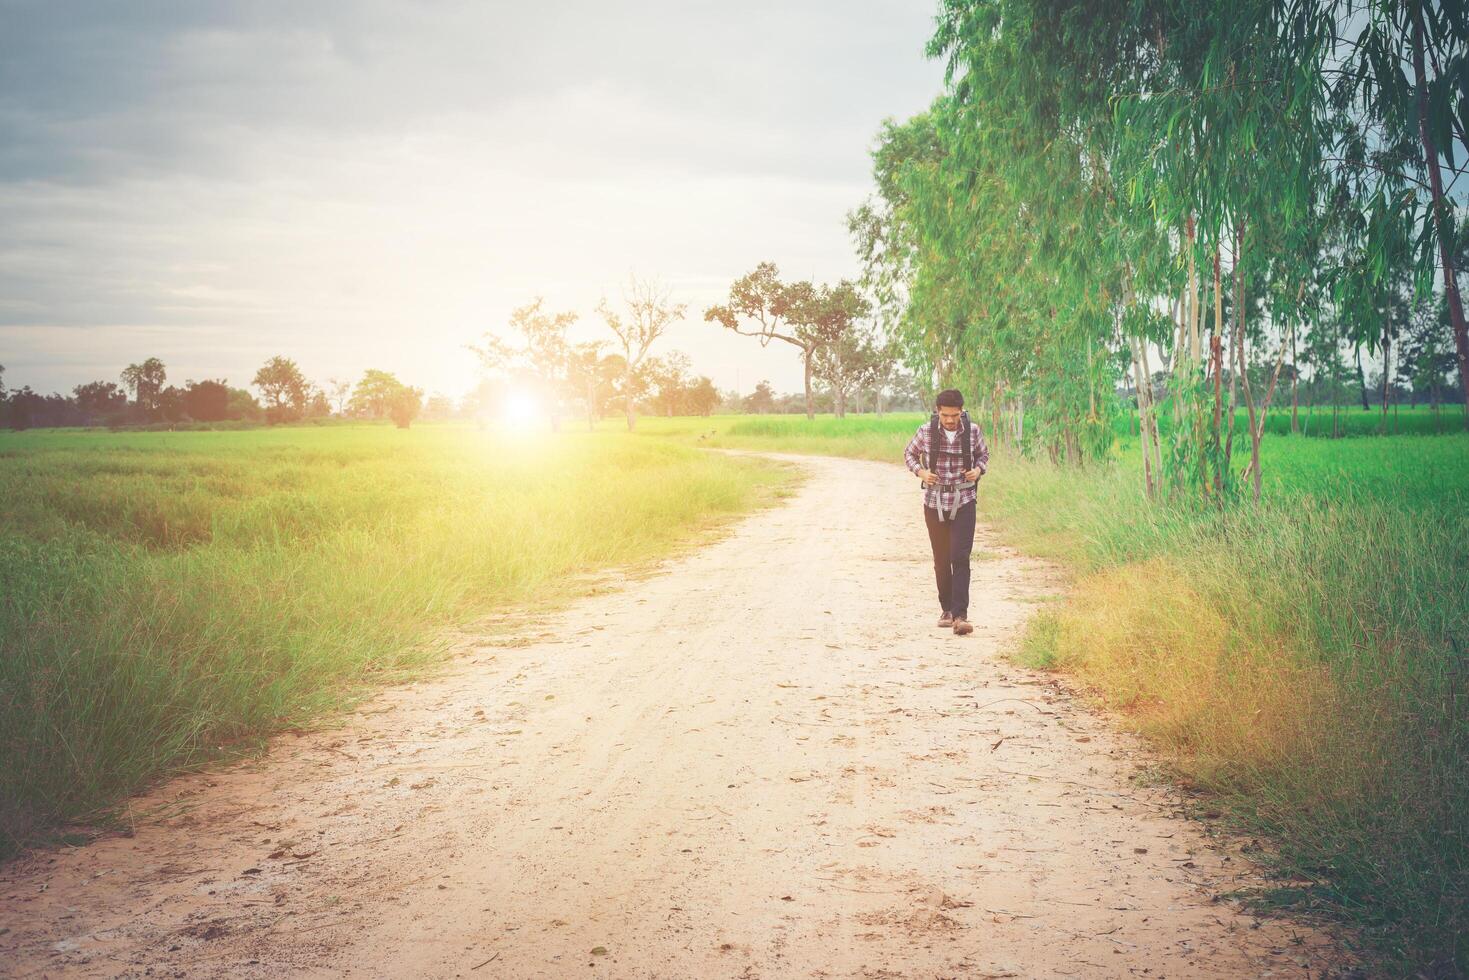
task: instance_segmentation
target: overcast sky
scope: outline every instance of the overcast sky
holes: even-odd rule
[[[722,387],[800,389],[795,348],[766,348],[702,322],[702,308],[724,296],[730,281],[768,258],[790,277],[832,280],[858,272],[843,217],[870,192],[868,151],[882,119],[920,111],[939,89],[941,66],[924,58],[934,0],[784,0],[780,2],[500,3],[483,0],[187,0],[141,3],[0,0],[0,359],[8,385],[65,391],[154,354],[166,362],[171,382],[222,376],[242,386],[269,355],[290,355],[314,381],[382,367],[425,389],[457,395],[472,385],[475,364],[463,346],[504,325],[510,309],[536,296],[581,314],[576,339],[611,337],[592,311],[600,295],[615,300],[629,272],[660,277],[691,313],[655,350],[682,350]]]

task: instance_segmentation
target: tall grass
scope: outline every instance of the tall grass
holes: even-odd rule
[[[995,467],[985,489],[987,516],[1020,546],[1061,557],[1080,573],[1073,596],[1035,627],[1030,656],[1075,672],[1174,756],[1182,772],[1229,803],[1240,820],[1277,840],[1282,869],[1311,885],[1301,896],[1348,915],[1400,964],[1465,966],[1469,919],[1469,669],[1469,437],[1393,438],[1335,442],[1268,440],[1264,472],[1271,483],[1264,502],[1227,511],[1142,507],[1134,462],[1081,475],[1021,461]]]
[[[0,437],[0,852],[15,848],[60,821],[89,817],[161,773],[178,771],[341,705],[372,683],[422,666],[443,654],[433,629],[512,603],[553,608],[577,591],[580,573],[659,556],[723,516],[748,508],[790,477],[776,466],[703,454],[669,443],[602,436],[498,438],[456,427],[360,427],[187,433],[34,432]]]
[[[1350,920],[1396,972],[1454,976],[1469,971],[1469,445],[1469,435],[1327,439],[1268,436],[1263,444],[1264,500],[1221,511],[1181,502],[1159,507],[1144,504],[1136,442],[1125,439],[1111,462],[1077,471],[995,454],[979,498],[985,518],[1014,545],[1061,561],[1075,576],[1068,598],[1035,618],[1019,653],[1033,664],[1071,671],[1174,759],[1182,776],[1210,793],[1245,827],[1274,841],[1273,859],[1296,886],[1277,894]],[[727,422],[712,440],[722,444],[898,460],[920,415],[875,420],[767,419]]]

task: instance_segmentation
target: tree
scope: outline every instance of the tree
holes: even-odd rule
[[[23,431],[29,429],[33,423],[33,413],[37,404],[41,402],[41,397],[34,392],[27,385],[10,393],[7,400],[8,406],[7,423],[13,431]]]
[[[536,398],[547,405],[549,422],[553,431],[559,431],[562,404],[569,390],[572,350],[566,339],[567,330],[579,318],[572,312],[552,313],[543,309],[544,299],[537,296],[533,301],[512,311],[509,324],[512,335],[519,337],[518,342],[512,344],[491,333],[486,332],[480,346],[470,346],[485,370],[519,380],[534,388]]]
[[[691,385],[686,389],[686,404],[691,412],[707,418],[721,402],[721,396],[711,379],[705,376],[701,376]]]
[[[412,421],[418,417],[423,407],[423,390],[404,384],[391,373],[370,368],[355,386],[350,403],[352,412],[375,418],[390,417],[399,428],[409,428]]]
[[[171,423],[185,421],[188,417],[184,402],[184,390],[178,387],[171,385],[162,389],[157,396],[156,413],[158,417]]]
[[[753,393],[745,398],[745,404],[746,410],[760,414],[766,414],[775,408],[775,397],[774,392],[768,380],[762,380],[757,385]]]
[[[183,411],[192,419],[209,422],[223,420],[230,417],[230,406],[231,390],[226,382],[222,380],[187,381],[181,397]]]
[[[683,413],[690,380],[691,362],[687,355],[677,350],[661,358],[650,358],[645,366],[647,381],[654,390],[653,403],[658,413],[668,417]]]
[[[387,409],[389,416],[398,428],[403,429],[409,428],[413,420],[417,418],[422,408],[423,393],[420,389],[400,384],[388,397]]]
[[[603,404],[611,392],[614,381],[620,372],[619,366],[613,359],[602,354],[604,344],[600,342],[583,342],[572,347],[567,358],[567,382],[569,390],[575,393],[574,397],[582,402],[589,431],[593,431],[597,420],[601,417]]]
[[[121,372],[120,379],[123,385],[131,395],[139,408],[146,414],[153,414],[158,409],[158,398],[166,379],[166,370],[162,361],[155,357],[151,357],[139,364],[131,364]]]
[[[1466,407],[1464,422],[1469,427],[1469,333],[1458,277],[1462,260],[1455,226],[1464,206],[1453,198],[1454,181],[1465,172],[1455,154],[1469,143],[1469,89],[1463,70],[1469,55],[1469,10],[1459,3],[1432,3],[1427,0],[1325,0],[1314,18],[1290,19],[1287,40],[1298,41],[1305,30],[1313,29],[1329,72],[1317,67],[1323,89],[1348,122],[1338,127],[1332,150],[1339,190],[1358,206],[1349,230],[1352,243],[1371,259],[1359,266],[1366,275],[1340,282],[1344,293],[1390,282],[1404,264],[1413,268],[1422,291],[1438,272],[1454,340]],[[1455,178],[1444,182],[1445,169]]]
[[[1414,404],[1424,392],[1434,412],[1436,427],[1441,397],[1449,376],[1456,366],[1452,325],[1447,304],[1440,296],[1438,302],[1424,302],[1415,308],[1402,343],[1400,358],[1411,379]]]
[[[706,322],[716,322],[739,335],[757,337],[763,347],[776,339],[801,350],[808,420],[815,415],[812,383],[815,352],[824,339],[812,323],[813,305],[818,293],[810,282],[782,283],[776,264],[762,261],[752,272],[736,280],[731,286],[727,303],[708,307],[703,315]]]
[[[807,316],[810,329],[819,342],[813,353],[812,373],[829,387],[833,393],[835,415],[844,418],[847,394],[860,383],[878,355],[870,333],[857,331],[857,320],[871,311],[871,305],[850,282],[843,280],[834,288],[822,287],[816,292],[808,306]]]
[[[355,413],[365,415],[374,419],[380,419],[387,415],[393,398],[403,385],[392,373],[369,368],[357,383],[350,398],[350,408]]]
[[[92,424],[126,409],[128,396],[113,382],[95,381],[74,387],[73,392],[78,409],[88,422]]]
[[[266,362],[255,374],[253,384],[261,393],[266,402],[267,419],[273,422],[299,419],[305,410],[309,394],[307,381],[293,360],[276,355]]]
[[[481,377],[476,384],[462,399],[460,405],[460,416],[474,419],[480,429],[486,428],[490,418],[503,397],[501,384],[495,379],[487,377]]]
[[[347,403],[352,387],[351,382],[333,377],[328,380],[324,391],[331,402],[337,415],[345,415]]]
[[[247,389],[230,387],[229,392],[226,417],[230,419],[258,419],[262,413],[258,403]]]
[[[333,411],[332,404],[325,390],[315,385],[308,385],[308,396],[304,408],[305,417],[316,419],[330,417]]]
[[[608,327],[617,337],[623,349],[623,395],[628,431],[633,431],[635,423],[634,393],[640,385],[636,376],[652,345],[672,324],[683,317],[687,308],[686,304],[670,302],[669,292],[654,279],[641,280],[631,275],[624,293],[625,315],[612,310],[605,298],[599,302],[597,309]]]

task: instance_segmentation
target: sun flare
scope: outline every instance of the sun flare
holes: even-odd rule
[[[534,395],[523,391],[512,391],[506,397],[502,406],[501,421],[505,428],[515,431],[527,431],[536,425],[542,414],[541,405]]]

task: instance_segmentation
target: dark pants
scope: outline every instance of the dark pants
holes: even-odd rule
[[[961,506],[953,518],[940,521],[938,510],[924,506],[924,514],[933,554],[936,581],[941,608],[957,617],[967,618],[970,581],[970,560],[976,524],[976,510],[974,502]]]

